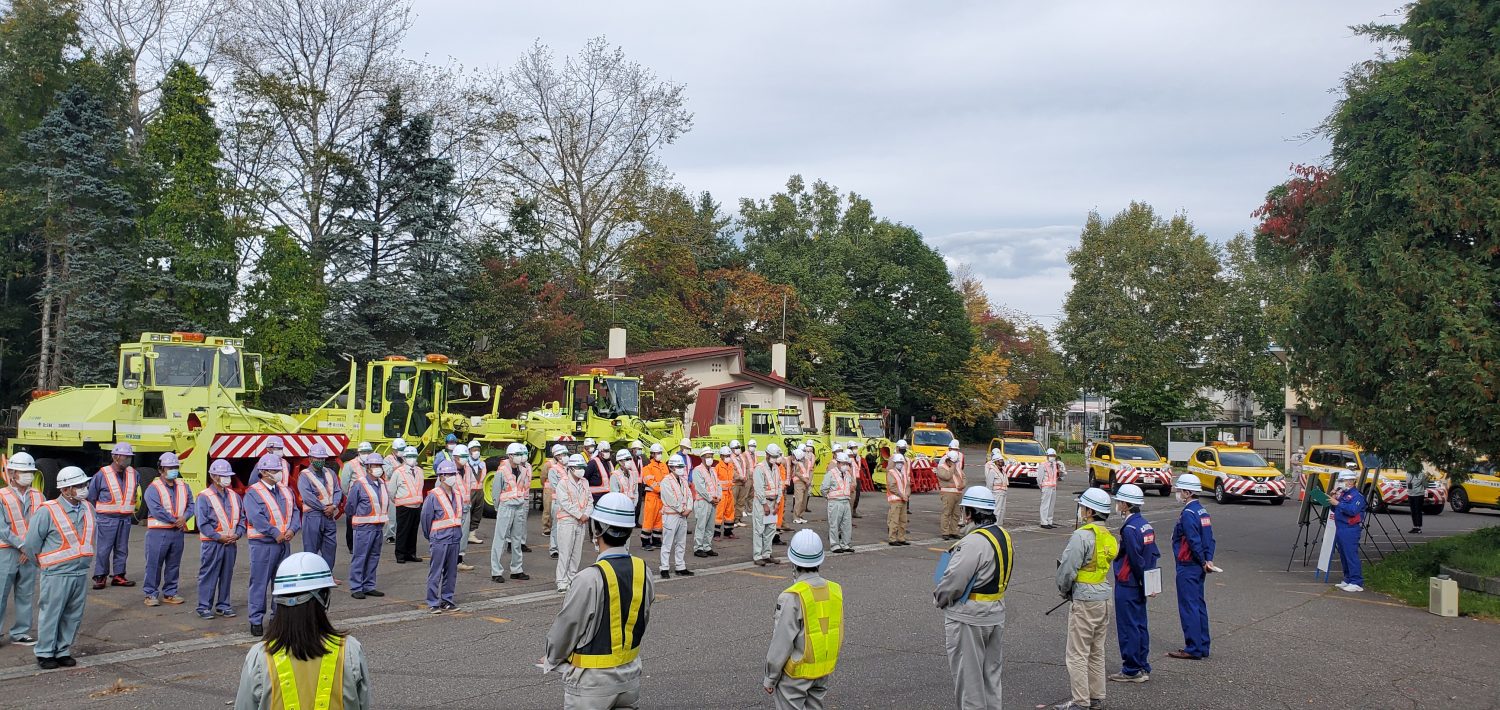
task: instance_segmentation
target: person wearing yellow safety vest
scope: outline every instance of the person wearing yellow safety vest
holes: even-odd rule
[[[272,592],[277,611],[268,624],[265,639],[253,645],[246,655],[234,704],[234,710],[282,710],[324,708],[331,710],[366,710],[372,706],[370,682],[365,656],[357,639],[335,629],[326,613],[334,581],[326,561],[316,553],[300,552],[288,556],[276,569]]]
[[[37,641],[34,652],[39,667],[44,670],[76,666],[76,661],[71,656],[71,648],[84,615],[86,602],[86,576],[95,553],[96,518],[92,506],[84,499],[90,478],[79,467],[62,468],[57,477],[58,498],[44,503],[31,514],[21,553],[37,561],[40,568],[39,611]]]
[[[44,495],[33,486],[36,469],[34,458],[28,452],[18,452],[4,464],[5,484],[0,490],[0,621],[3,621],[9,601],[14,598],[14,620],[9,629],[8,639],[13,644],[32,645],[37,642],[31,634],[38,567],[35,558],[24,553],[22,549],[29,527],[29,517],[45,503]]]
[[[1098,488],[1084,490],[1078,501],[1077,516],[1078,526],[1071,536],[1056,568],[1056,584],[1061,595],[1071,601],[1066,648],[1066,661],[1071,689],[1071,701],[1054,706],[1057,710],[1081,710],[1103,706],[1106,691],[1105,652],[1111,599],[1113,595],[1110,577],[1111,564],[1119,551],[1119,541],[1100,524],[1108,519],[1112,505],[1109,494]]]
[[[1013,550],[1010,535],[995,522],[993,492],[985,486],[971,486],[963,494],[960,502],[966,533],[946,554],[946,564],[940,563],[934,593],[934,605],[943,612],[946,648],[958,707],[962,710],[985,710],[1001,708],[1005,607],[1004,598],[1014,565]]]
[[[804,529],[797,532],[790,541],[788,556],[795,568],[794,583],[778,596],[772,639],[767,654],[763,689],[774,698],[778,710],[822,710],[827,689],[827,679],[835,670],[843,636],[843,597],[840,585],[824,579],[818,572],[825,558],[822,542],[814,531]]]
[[[591,710],[611,708],[635,708],[639,706],[642,669],[638,654],[648,626],[654,592],[653,583],[644,561],[629,554],[627,547],[635,522],[635,509],[628,497],[612,491],[602,496],[590,512],[598,561],[577,574],[546,637],[545,652],[539,663],[545,673],[557,670],[563,674],[565,710]]]

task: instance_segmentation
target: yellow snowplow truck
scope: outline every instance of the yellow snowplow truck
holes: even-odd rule
[[[113,383],[66,387],[54,392],[38,392],[19,418],[17,435],[8,442],[8,453],[25,451],[35,456],[41,476],[36,480],[48,497],[55,497],[58,470],[73,464],[91,474],[109,462],[113,442],[130,442],[135,452],[133,464],[143,487],[155,479],[157,461],[161,453],[175,452],[181,460],[181,476],[199,491],[205,485],[208,463],[217,457],[229,460],[243,483],[270,436],[279,436],[296,470],[314,444],[321,443],[334,453],[345,450],[348,438],[340,433],[299,432],[296,420],[290,416],[248,408],[242,404],[246,395],[261,388],[261,356],[243,351],[242,339],[183,332],[141,334],[139,341],[120,345],[117,376]]]

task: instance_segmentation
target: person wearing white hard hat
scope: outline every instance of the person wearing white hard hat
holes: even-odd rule
[[[418,450],[411,445],[402,450],[402,460],[391,476],[393,489],[392,496],[396,516],[395,563],[400,564],[425,561],[417,555],[417,540],[424,494],[425,473],[418,463]]]
[[[97,517],[85,497],[90,478],[78,467],[69,466],[60,470],[57,478],[58,498],[45,502],[30,515],[25,539],[21,549],[23,554],[37,561],[40,581],[37,641],[34,650],[38,665],[43,670],[76,666],[71,650],[85,612],[87,575],[95,552],[94,535]]]
[[[391,447],[388,454],[383,457],[386,463],[384,471],[388,487],[393,491],[398,479],[396,473],[404,463],[404,452],[408,447],[404,439],[397,436],[391,443]],[[398,531],[398,515],[394,495],[392,495],[388,515],[388,521],[384,529],[385,538],[387,544],[395,545]]]
[[[793,449],[793,459],[790,470],[793,486],[793,523],[800,525],[809,523],[806,517],[816,459],[814,449],[809,442]]]
[[[653,443],[650,448],[651,459],[642,471],[642,483],[644,487],[641,520],[642,551],[649,551],[659,546],[661,539],[663,520],[660,493],[661,484],[670,474],[664,458],[664,447],[659,443]]]
[[[483,456],[483,445],[477,440],[471,440],[467,446],[467,457],[461,459],[463,466],[467,468],[474,482],[470,494],[466,516],[468,520],[466,542],[462,549],[465,553],[468,544],[481,544],[485,541],[477,535],[483,518],[483,511],[485,502],[483,484],[488,475],[488,467]],[[523,444],[523,462],[529,467]]]
[[[859,502],[861,497],[862,483],[869,475],[867,468],[868,461],[859,453],[860,443],[852,440],[846,443],[845,448],[850,460],[850,468],[854,481],[851,498],[851,518],[861,518],[859,511]]]
[[[714,465],[714,469],[722,495],[715,512],[716,528],[715,537],[734,539],[735,517],[734,478],[735,468],[731,460],[732,456],[728,446],[719,448],[717,460]]]
[[[1005,608],[1004,598],[1014,566],[1014,550],[1009,533],[997,524],[994,518],[994,499],[991,490],[983,486],[972,486],[965,491],[960,502],[966,533],[945,555],[947,565],[941,565],[933,594],[935,606],[943,612],[946,650],[953,678],[957,705],[961,708],[997,708],[1001,707]]]
[[[459,546],[465,534],[462,512],[463,496],[459,488],[460,474],[452,457],[436,463],[437,484],[426,495],[420,513],[420,528],[423,538],[429,542],[430,560],[425,599],[431,613],[440,613],[457,610],[454,598],[459,561]]]
[[[753,494],[751,489],[750,480],[755,464],[754,459],[748,459],[741,443],[738,439],[730,441],[730,461],[734,468],[734,480],[733,496],[735,500],[735,527],[745,527],[753,501]]]
[[[208,472],[210,483],[199,494],[195,503],[195,516],[200,542],[200,567],[197,579],[198,602],[195,614],[201,619],[212,620],[217,616],[231,618],[236,615],[230,602],[238,541],[246,535],[247,527],[240,495],[233,490],[234,472],[229,462],[223,459],[216,459],[210,464]]]
[[[886,466],[886,498],[888,505],[887,525],[889,546],[907,546],[908,503],[911,493],[911,476],[905,455],[893,452]]]
[[[22,645],[34,645],[32,618],[36,591],[38,566],[34,557],[26,554],[22,549],[29,527],[29,517],[45,503],[43,493],[34,487],[36,468],[33,456],[26,452],[17,452],[6,462],[4,474],[4,487],[0,489],[0,623],[4,618],[7,607],[14,598],[14,619],[7,634],[10,642]]]
[[[347,458],[340,467],[340,484],[346,495],[346,509],[348,495],[355,483],[355,479],[365,475],[364,460],[369,454],[374,453],[373,445],[366,440],[358,444],[356,449],[352,454],[346,450],[339,458]],[[354,527],[346,512],[344,516],[345,522],[345,534],[346,550],[353,551]]]
[[[454,492],[459,497],[461,526],[458,540],[457,571],[472,571],[475,567],[467,562],[465,557],[469,540],[469,525],[471,510],[471,501],[475,492],[481,490],[481,479],[476,476],[476,471],[468,466],[469,450],[464,444],[455,442],[452,449],[452,461],[454,465],[456,478],[454,485]]]
[[[630,450],[625,448],[620,448],[615,453],[615,465],[609,481],[609,492],[621,493],[629,499],[633,507],[638,506],[640,473],[637,460]]]
[[[1046,529],[1052,529],[1056,527],[1053,521],[1057,483],[1066,476],[1066,470],[1055,449],[1049,448],[1046,453],[1046,460],[1039,465],[1038,477],[1038,484],[1041,495],[1040,512],[1040,527]]]
[[[991,450],[989,460],[985,463],[984,472],[986,484],[992,491],[996,499],[996,515],[997,523],[1003,525],[1008,491],[1009,478],[1005,471],[1005,465],[1001,449],[996,448]]]
[[[958,440],[954,439],[950,442],[947,453],[939,460],[934,472],[938,480],[942,510],[940,516],[940,531],[943,540],[952,540],[960,538],[960,504],[965,486],[963,459]]]
[[[350,596],[355,599],[386,596],[376,588],[381,550],[381,539],[389,519],[391,487],[386,478],[388,462],[377,454],[366,453],[363,462],[365,474],[355,479],[349,491],[346,508],[354,533],[354,539],[349,567]]]
[[[699,464],[693,468],[689,481],[693,490],[694,542],[694,556],[699,558],[719,556],[712,546],[714,538],[718,535],[716,523],[718,505],[723,496],[723,491],[719,484],[717,473],[713,470],[713,450],[709,447],[703,447],[699,453]]]
[[[844,634],[843,594],[841,586],[819,575],[824,553],[822,542],[814,531],[803,528],[791,538],[787,556],[794,566],[794,582],[778,596],[773,626],[773,634],[767,653],[763,689],[774,698],[778,710],[819,710],[824,707],[828,678],[835,670]]]
[[[262,634],[267,602],[267,593],[278,566],[291,552],[290,542],[301,528],[301,514],[294,503],[294,496],[287,486],[278,484],[282,464],[279,456],[265,454],[256,462],[255,473],[260,477],[245,493],[244,504],[251,560],[249,586],[248,618],[251,634],[258,637]]]
[[[183,604],[185,600],[178,595],[181,561],[184,543],[183,537],[192,514],[189,508],[193,498],[188,484],[180,480],[180,461],[174,452],[164,452],[157,461],[159,476],[148,486],[143,498],[148,512],[146,539],[146,567],[143,579],[144,605],[152,608],[162,603],[173,605]]]
[[[542,534],[548,538],[549,556],[552,560],[558,558],[556,539],[551,533],[554,521],[555,507],[555,493],[560,483],[567,476],[567,463],[569,452],[566,444],[554,443],[550,450],[551,457],[543,465],[542,479],[543,483],[543,507]],[[528,551],[523,545],[522,552]]]
[[[601,441],[586,463],[585,477],[592,500],[596,501],[609,491],[609,479],[613,472],[614,463],[612,459],[612,452],[608,441]]]
[[[593,508],[593,502],[584,479],[585,457],[581,454],[573,454],[568,457],[565,475],[560,479],[554,492],[554,523],[552,535],[558,554],[555,576],[556,587],[559,592],[566,592],[578,570],[585,534],[585,527]]]
[[[111,449],[111,463],[103,468],[89,481],[87,499],[93,506],[97,521],[94,564],[93,589],[105,589],[107,577],[111,586],[132,587],[136,583],[125,578],[125,570],[128,559],[130,531],[140,492],[138,474],[130,464],[135,454],[129,442],[118,442]]]
[[[642,669],[639,654],[651,616],[654,586],[644,561],[629,554],[627,547],[636,519],[634,504],[624,493],[611,492],[601,497],[590,513],[598,561],[577,573],[547,634],[545,651],[540,663],[545,673],[559,670],[563,676],[564,692],[563,707],[571,709],[636,708],[640,703],[640,680]],[[622,629],[618,636],[611,629]]]
[[[767,447],[766,458],[755,465],[751,477],[753,505],[751,509],[752,559],[759,566],[783,563],[772,555],[772,549],[776,542],[776,515],[783,501],[785,488],[782,482],[786,476],[787,463],[778,444],[772,443]]]
[[[645,486],[642,478],[645,467],[649,460],[645,445],[638,439],[632,441],[629,446],[630,459],[634,473],[634,479],[636,483],[636,490],[629,497],[635,502],[637,527],[643,518],[643,514]]]
[[[323,443],[314,443],[309,450],[309,465],[298,475],[297,488],[300,497],[303,520],[302,536],[304,552],[319,553],[332,569],[336,559],[337,522],[344,504],[345,493],[330,462],[332,454]]]
[[[508,570],[516,580],[530,580],[523,567],[526,538],[526,523],[531,494],[532,468],[527,459],[527,447],[518,441],[507,445],[505,458],[497,465],[491,488],[491,496],[495,501],[496,515],[490,559],[491,582],[505,583],[507,567],[504,563],[504,553],[508,547],[511,554]],[[555,444],[556,449],[565,454],[567,448]]]
[[[852,468],[853,464],[848,453],[844,450],[837,450],[823,477],[820,492],[827,502],[827,513],[829,529],[829,545],[833,553],[852,553],[852,525],[850,503],[853,489],[856,485]]]
[[[276,568],[272,592],[277,611],[268,626],[265,639],[251,646],[245,657],[233,710],[270,710],[274,708],[318,708],[341,707],[347,710],[368,710],[372,705],[369,672],[361,644],[352,636],[336,629],[326,613],[334,581],[326,562],[316,554],[304,552],[291,555]]]
[[[1070,602],[1066,651],[1066,661],[1071,691],[1070,701],[1054,706],[1058,710],[1085,710],[1091,707],[1102,707],[1106,698],[1105,643],[1107,637],[1110,603],[1113,593],[1110,577],[1111,566],[1119,551],[1118,540],[1100,524],[1108,519],[1112,506],[1111,497],[1100,488],[1090,487],[1078,499],[1077,514],[1078,527],[1072,534],[1058,562],[1055,577],[1059,593]]]
[[[679,576],[692,576],[693,572],[686,567],[685,556],[688,521],[693,503],[693,493],[686,476],[688,458],[681,454],[674,454],[667,460],[668,474],[660,483],[659,492],[661,503],[662,535],[659,556],[659,573],[662,579],[669,578],[674,568]]]
[[[1340,472],[1330,497],[1335,525],[1335,549],[1338,553],[1344,580],[1335,587],[1346,592],[1363,592],[1362,565],[1359,554],[1359,545],[1367,503],[1365,497],[1357,488],[1358,473],[1352,469]],[[1420,500],[1411,504],[1420,507]]]
[[[1120,553],[1116,558],[1113,569],[1116,628],[1122,662],[1121,672],[1108,676],[1109,681],[1142,683],[1150,680],[1149,636],[1144,574],[1158,567],[1159,554],[1154,529],[1141,512],[1144,501],[1144,491],[1136,484],[1123,484],[1114,495],[1116,512],[1127,517],[1120,534]]]
[[[1169,657],[1188,660],[1200,660],[1210,655],[1210,635],[1208,614],[1205,597],[1205,579],[1207,574],[1217,569],[1214,565],[1215,542],[1209,514],[1195,498],[1203,489],[1195,474],[1186,473],[1179,476],[1174,487],[1175,496],[1184,506],[1174,527],[1172,538],[1172,547],[1176,564],[1175,578],[1179,613],[1185,641],[1184,648],[1167,653]]]

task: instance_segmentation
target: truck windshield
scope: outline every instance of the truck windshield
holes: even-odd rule
[[[230,389],[243,388],[243,377],[240,356],[237,350],[232,354],[226,354],[221,349],[218,353],[218,381],[221,386]]]
[[[877,419],[861,419],[859,423],[861,431],[861,435],[867,438],[883,438],[886,434],[883,420]]]
[[[1010,455],[1041,456],[1043,453],[1040,444],[1036,442],[1023,442],[1005,441],[1003,445],[1003,454]]]
[[[953,438],[952,434],[948,431],[943,429],[917,429],[913,431],[913,438],[912,442],[913,446],[947,447]]]
[[[1116,457],[1121,460],[1130,460],[1157,461],[1160,457],[1152,447],[1143,445],[1115,445],[1115,451]]]
[[[834,436],[841,437],[854,437],[859,436],[853,425],[853,421],[846,417],[836,417],[834,420]]]
[[[182,345],[160,345],[155,347],[156,357],[153,364],[155,386],[180,386],[184,387],[207,386],[212,385],[211,372],[216,351],[214,347]]]
[[[1383,460],[1377,455],[1370,452],[1359,452],[1360,463],[1363,468],[1369,470],[1377,470],[1383,468]]]
[[[801,435],[802,432],[799,415],[780,414],[781,435]]]
[[[605,378],[603,387],[596,387],[597,396],[596,411],[602,416],[612,417],[617,416],[638,416],[640,409],[640,385],[638,379],[618,378]]]
[[[1225,466],[1255,468],[1262,468],[1267,466],[1266,462],[1259,454],[1248,452],[1241,452],[1219,451],[1220,463]]]

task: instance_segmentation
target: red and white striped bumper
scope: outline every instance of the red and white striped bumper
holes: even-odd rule
[[[1231,495],[1246,497],[1260,496],[1269,497],[1280,497],[1286,494],[1286,485],[1284,480],[1267,479],[1255,480],[1246,480],[1224,479],[1224,491]]]
[[[1382,501],[1389,505],[1408,505],[1410,498],[1410,493],[1405,483],[1401,481],[1382,481],[1379,486],[1379,491]],[[1435,484],[1428,487],[1426,496],[1428,504],[1439,505],[1446,504],[1448,496],[1447,488]]]
[[[289,456],[306,457],[314,444],[321,443],[331,452],[336,455],[344,451],[347,446],[348,440],[346,436],[338,434],[327,435],[317,434],[220,434],[215,437],[210,447],[209,454],[210,459],[229,459],[258,457],[263,454],[266,439],[272,436],[279,436]]]
[[[1005,466],[1004,471],[1008,479],[1029,478],[1033,479],[1037,478],[1037,468],[1035,464],[1011,463]]]
[[[1132,467],[1124,467],[1116,473],[1116,483],[1121,484],[1131,484],[1148,486],[1157,485],[1171,485],[1171,474],[1160,469],[1143,469]]]

